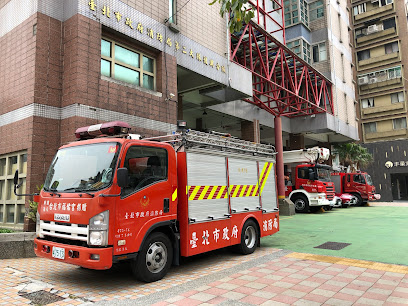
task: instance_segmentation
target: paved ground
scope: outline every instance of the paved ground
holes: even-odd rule
[[[344,253],[347,248],[357,247],[354,252],[358,253],[371,244],[371,240],[361,246],[358,239],[352,240],[360,235],[360,240],[365,241],[366,237],[361,237],[360,232],[346,231],[340,236],[330,233],[320,241],[317,237],[304,238],[304,250],[295,250],[288,240],[288,247],[283,250],[278,246],[286,233],[293,229],[293,223],[305,227],[300,229],[300,233],[306,232],[305,226],[310,226],[307,222],[316,219],[321,221],[319,227],[327,228],[326,222],[328,218],[337,218],[336,214],[342,215],[344,229],[352,226],[353,222],[345,222],[354,218],[360,228],[370,228],[372,221],[378,225],[376,229],[393,225],[395,235],[406,227],[399,223],[399,213],[383,212],[376,216],[379,210],[392,208],[404,214],[407,208],[390,206],[386,207],[377,206],[342,209],[329,213],[298,215],[294,218],[282,217],[280,233],[262,241],[263,247],[248,256],[236,255],[227,250],[216,251],[185,260],[180,267],[173,267],[164,280],[151,284],[142,284],[133,279],[126,265],[118,266],[108,271],[93,271],[39,258],[0,260],[0,304],[10,305],[15,304],[84,305],[206,305],[210,304],[233,305],[408,305],[408,266],[392,264],[384,260],[370,261],[351,259],[352,252]],[[338,237],[344,238],[350,245],[339,251],[316,249],[312,247],[323,241],[338,241]],[[397,251],[394,246],[378,245],[378,253],[391,255]],[[364,215],[375,213],[371,218],[360,219],[361,209],[366,209]],[[406,236],[404,242],[400,244],[403,248],[406,243]],[[392,220],[382,222],[382,218]],[[308,248],[316,252],[312,255]],[[406,252],[401,257],[407,258]]]

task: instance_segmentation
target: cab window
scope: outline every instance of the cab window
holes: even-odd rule
[[[363,176],[364,175],[356,174],[358,175],[354,175],[353,181],[357,183],[365,184],[365,180]]]
[[[128,187],[124,188],[123,193],[125,196],[133,193],[149,185],[151,185],[157,182],[167,180],[168,172],[168,165],[167,150],[160,148],[138,146],[133,146],[128,149],[125,159],[124,167],[128,169],[129,177],[129,183]]]
[[[309,168],[307,167],[301,167],[303,168],[298,168],[298,178],[303,179],[309,179]]]

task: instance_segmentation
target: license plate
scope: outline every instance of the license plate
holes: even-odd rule
[[[65,249],[63,248],[57,247],[53,247],[52,252],[52,257],[55,258],[60,259],[64,259],[65,257]]]

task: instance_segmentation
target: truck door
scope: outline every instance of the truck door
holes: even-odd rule
[[[358,191],[361,195],[366,194],[366,184],[364,176],[361,174],[354,174],[353,177],[353,184],[355,187],[356,191]]]
[[[115,255],[124,253],[137,252],[146,233],[151,226],[158,222],[172,219],[171,215],[176,214],[177,209],[175,204],[170,207],[173,185],[173,178],[169,171],[169,167],[173,161],[169,162],[169,153],[166,148],[150,146],[131,145],[126,148],[125,157],[122,166],[128,169],[129,177],[129,182],[128,187],[124,188],[119,201],[117,201],[116,213],[115,246]]]

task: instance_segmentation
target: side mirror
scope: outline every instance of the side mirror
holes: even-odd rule
[[[21,187],[22,185],[22,183],[18,184],[18,179],[19,181],[18,174],[18,170],[15,171],[14,180],[14,194],[17,196],[36,196],[40,195],[38,193],[28,194],[17,194],[17,189]],[[38,198],[37,201],[35,202],[38,202]]]
[[[117,183],[119,187],[124,188],[128,186],[128,169],[126,168],[119,168],[117,171]]]

